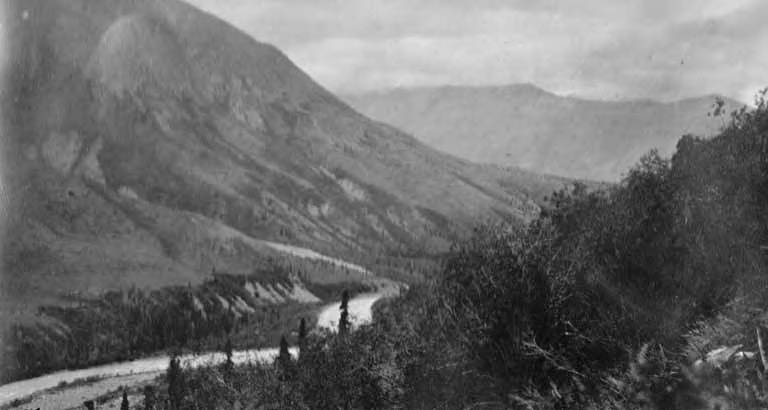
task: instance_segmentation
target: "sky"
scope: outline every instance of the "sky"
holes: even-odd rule
[[[300,67],[332,92],[346,94],[413,86],[534,84],[558,94],[600,99],[652,98],[665,101],[716,93],[751,103],[756,92],[768,84],[768,1],[760,0],[518,0],[186,0],[192,4],[227,21],[261,41],[278,46]]]

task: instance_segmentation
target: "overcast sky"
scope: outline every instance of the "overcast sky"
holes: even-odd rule
[[[750,103],[756,91],[768,83],[768,1],[760,0],[514,0],[186,0],[222,18],[249,33],[258,40],[274,44],[324,86],[340,94],[408,86],[439,85],[490,85],[530,82],[557,93],[604,99],[650,98],[668,100],[718,92]]]

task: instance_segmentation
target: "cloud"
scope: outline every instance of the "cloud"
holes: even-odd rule
[[[768,66],[768,55],[763,46],[768,40],[768,28],[760,21],[768,12],[768,3],[756,3],[720,16],[666,25],[660,28],[648,27],[634,27],[620,31],[611,42],[595,49],[584,57],[579,66],[580,77],[598,88],[592,92],[600,94],[600,88],[613,90],[622,97],[644,97],[674,99],[697,94],[724,93],[748,102],[757,89],[766,85],[764,67]]]
[[[553,91],[602,98],[633,98],[644,97],[669,99],[716,92],[744,99],[762,87],[768,51],[762,51],[766,31],[760,21],[768,9],[761,0],[702,0],[693,5],[688,0],[585,0],[578,2],[563,0],[530,1],[526,0],[421,0],[190,0],[193,4],[221,17],[260,40],[275,44],[318,81],[333,91],[346,93],[406,86],[457,84],[479,85],[531,82]]]

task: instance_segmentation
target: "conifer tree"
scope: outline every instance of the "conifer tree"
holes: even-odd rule
[[[226,342],[224,346],[224,351],[226,358],[226,360],[223,365],[224,374],[229,376],[234,366],[232,359],[233,353],[233,348],[231,340],[228,336]]]
[[[347,334],[350,328],[349,316],[348,309],[349,295],[347,290],[344,290],[342,294],[341,306],[340,307],[341,312],[339,324],[339,334],[343,335]]]
[[[290,363],[291,359],[291,355],[290,355],[288,343],[285,337],[286,336],[282,336],[280,341],[280,345],[278,358],[278,362],[280,366],[284,369],[286,369]]]
[[[304,345],[308,332],[305,318],[301,318],[299,326],[298,335],[298,343],[300,350]]]
[[[121,410],[130,410],[130,405],[128,400],[127,393],[124,389],[123,392],[121,406]]]
[[[168,385],[168,395],[171,407],[172,410],[180,410],[185,391],[185,384],[184,377],[177,351],[171,354],[169,366],[166,377]]]
[[[155,410],[155,400],[154,387],[150,385],[144,387],[144,410]]]
[[[222,324],[223,331],[227,335],[231,334],[234,327],[234,313],[232,308],[232,304],[230,304],[226,312],[223,317]]]
[[[282,381],[286,381],[292,378],[295,373],[295,369],[289,349],[288,343],[285,337],[283,336],[280,342],[279,354],[276,363],[278,369],[279,379]]]

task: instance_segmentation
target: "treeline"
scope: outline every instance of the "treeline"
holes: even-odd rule
[[[340,283],[350,283],[364,281],[367,275],[356,269],[326,260],[310,258],[304,258],[288,254],[278,254],[267,258],[268,265],[283,272],[283,276],[296,277],[306,283],[311,284],[329,285],[334,286]],[[329,296],[337,297],[338,289],[337,287],[334,294]]]
[[[14,324],[6,338],[2,360],[4,382],[33,377],[60,369],[86,367],[116,361],[130,360],[172,348],[201,350],[219,347],[226,339],[241,340],[244,347],[255,347],[262,343],[271,343],[275,332],[279,332],[297,315],[306,313],[307,307],[286,297],[284,301],[274,301],[272,297],[248,290],[247,283],[263,284],[279,294],[291,291],[295,283],[279,272],[265,272],[252,275],[215,274],[213,278],[197,286],[170,287],[152,291],[136,289],[109,292],[96,299],[79,301],[73,306],[44,306],[39,309],[41,321],[34,324]],[[349,288],[356,292],[368,291],[367,286],[359,283],[342,283],[337,285],[308,285],[309,289],[321,295],[336,295],[341,287]]]
[[[339,250],[327,252],[331,255],[337,255],[341,260],[355,264],[379,276],[405,283],[419,282],[434,273],[441,264],[444,255],[419,253],[407,253],[403,252],[395,253],[380,249],[361,252],[346,252]],[[266,266],[277,267],[291,275],[299,278],[306,283],[321,284],[351,283],[357,281],[364,280],[368,277],[358,270],[326,260],[298,257],[286,254],[282,255],[270,255],[266,260]],[[339,288],[334,288],[337,293]]]
[[[768,361],[760,336],[768,321],[764,308],[768,300],[768,212],[768,105],[761,97],[755,110],[736,112],[718,137],[707,140],[686,136],[679,141],[677,152],[668,160],[650,152],[618,185],[592,191],[581,185],[552,195],[549,207],[529,227],[489,226],[478,228],[472,238],[454,249],[441,274],[414,286],[401,298],[377,308],[374,323],[344,335],[315,335],[304,342],[294,373],[263,367],[239,367],[230,378],[220,377],[213,368],[189,374],[213,405],[249,408],[331,408],[634,409],[768,408]],[[189,404],[205,398],[190,391]],[[713,356],[711,350],[725,345]]]

